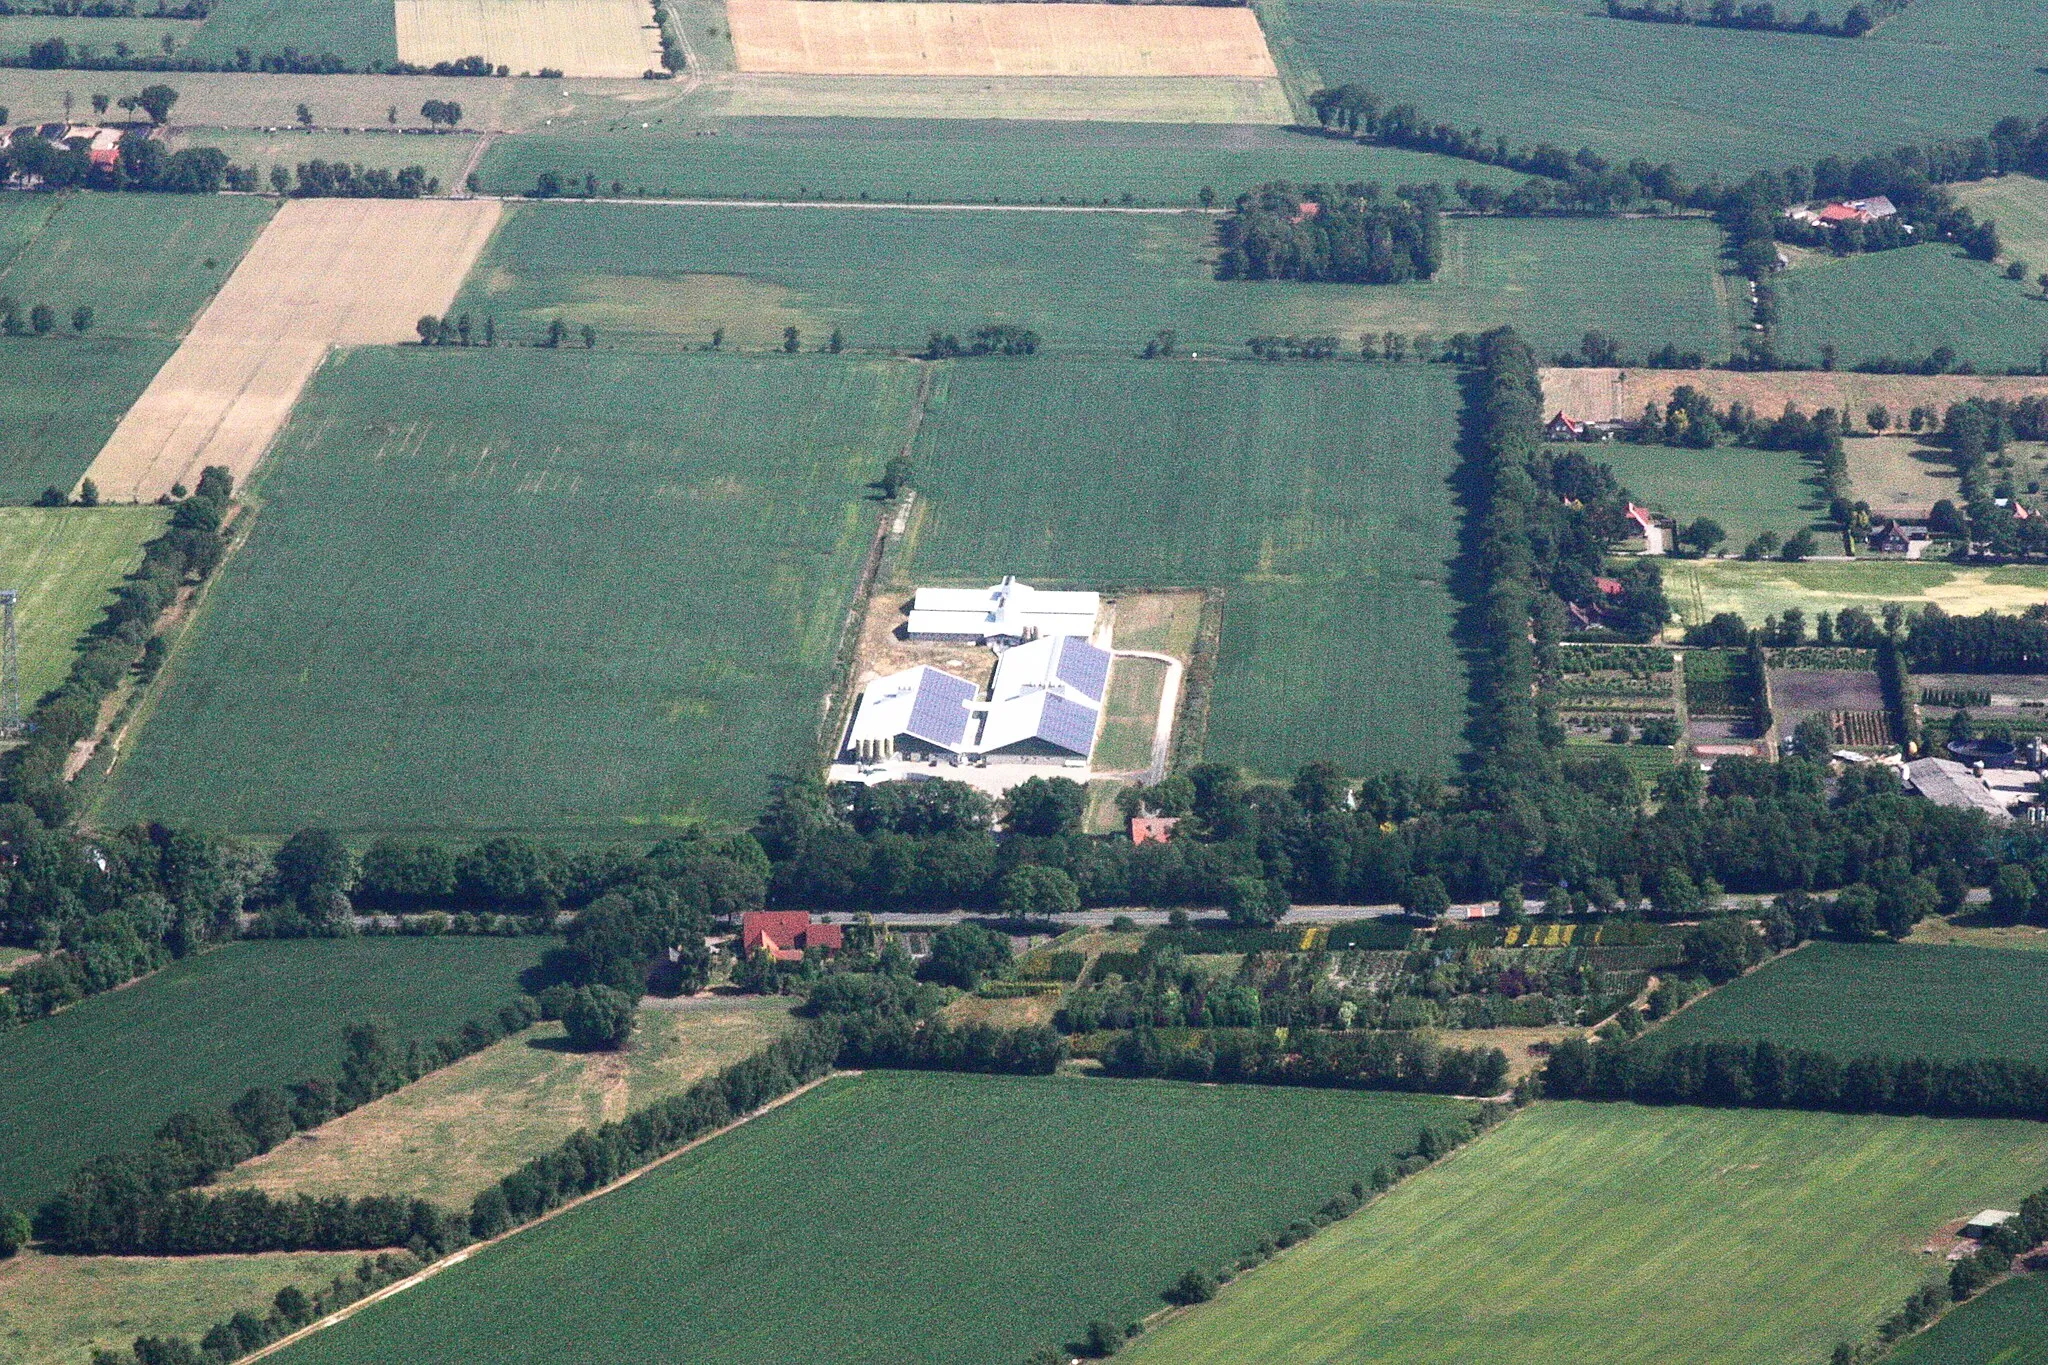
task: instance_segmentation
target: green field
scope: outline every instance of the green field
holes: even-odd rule
[[[1034,1348],[1078,1338],[1090,1319],[1132,1320],[1163,1305],[1156,1296],[1190,1266],[1238,1257],[1411,1143],[1422,1124],[1442,1124],[1468,1107],[1427,1098],[1138,1082],[874,1072],[836,1081],[670,1163],[631,1186],[532,1230],[279,1355],[280,1362],[687,1360],[693,1365],[1020,1362]]]
[[[337,1071],[342,1054],[341,1030],[352,1021],[381,1017],[402,1037],[436,1037],[516,996],[519,973],[538,958],[532,939],[366,938],[345,940],[235,943],[186,960],[126,989],[94,997],[8,1034],[0,1051],[0,1164],[0,1206],[26,1206],[54,1191],[85,1158],[141,1143],[170,1113],[204,1104],[225,1104],[253,1085],[277,1085]]]
[[[524,193],[547,170],[577,184],[594,174],[605,191],[617,180],[627,192],[682,197],[1091,204],[1120,203],[1195,205],[1202,187],[1211,187],[1222,204],[1268,181],[1398,184],[1465,180],[1511,186],[1523,177],[1496,168],[1420,153],[1347,144],[1272,126],[1117,124],[980,120],[733,118],[710,124],[674,120],[645,128],[627,111],[603,121],[539,131],[495,142],[478,171],[485,192]]]
[[[1835,345],[1843,368],[1882,356],[1919,360],[1937,346],[1949,346],[1958,358],[1990,373],[2021,365],[2031,374],[2038,365],[2048,327],[2048,309],[2035,286],[2007,280],[1993,264],[1967,259],[1953,246],[1932,243],[1918,247],[1835,259],[1816,258],[1777,277],[1781,321],[1775,341],[1786,358],[1808,364],[1819,362],[1823,343]]]
[[[2034,276],[2048,269],[2048,182],[2023,174],[2011,174],[1959,186],[1953,191],[1956,202],[1971,209],[1978,218],[1991,218],[1997,225],[2003,258],[2017,258],[2030,263],[2027,282],[2031,286]]]
[[[1336,334],[1352,349],[1360,331],[1451,334],[1513,321],[1544,352],[1574,349],[1589,326],[1608,330],[1633,353],[1671,341],[1716,355],[1730,345],[1719,294],[1719,233],[1706,221],[1458,218],[1445,223],[1445,264],[1434,281],[1401,287],[1214,280],[1213,220],[1204,215],[672,206],[548,203],[512,209],[468,281],[457,305],[537,329],[559,313],[641,346],[702,345],[722,326],[728,346],[779,347],[785,326],[797,326],[811,348],[839,326],[852,348],[918,348],[934,326],[962,333],[991,320],[1031,326],[1053,350],[1132,355],[1157,329],[1176,329],[1183,349],[1238,348],[1254,334]]]
[[[1464,128],[1477,124],[1520,145],[1546,140],[1571,150],[1588,145],[1611,160],[1673,161],[1694,179],[1718,172],[1732,179],[1833,153],[1870,153],[1932,138],[1982,136],[1997,119],[2038,102],[2041,11],[2037,5],[1984,5],[1928,0],[1859,41],[1617,21],[1576,0],[1535,3],[1466,3],[1461,0],[1265,0],[1258,8],[1277,55],[1303,88],[1354,80],[1394,102],[1413,101],[1425,117]],[[1543,73],[1552,79],[1516,79],[1518,73]],[[1848,6],[1837,3],[1820,11],[1837,16]]]
[[[1876,614],[1886,602],[1902,602],[1910,611],[1934,603],[1950,614],[1977,614],[1988,609],[2014,613],[2036,603],[2048,602],[2048,570],[2024,566],[1984,568],[1878,560],[1822,563],[1747,562],[1732,560],[1670,562],[1665,569],[1665,586],[1678,622],[1697,625],[1719,612],[1732,611],[1753,624],[1793,606],[1803,610],[1810,621],[1816,613],[1857,606]]]
[[[1955,1309],[1924,1334],[1911,1339],[1885,1359],[1896,1365],[2048,1365],[2048,1277],[2037,1273],[2014,1277],[1965,1305]]]
[[[457,134],[433,136],[382,133],[350,134],[326,132],[306,133],[296,129],[224,131],[207,129],[176,132],[167,139],[172,148],[217,147],[236,164],[254,167],[267,190],[270,170],[278,166],[288,171],[315,158],[394,170],[418,164],[446,190],[457,189],[462,169],[479,138]],[[415,122],[406,106],[399,106],[401,120]]]
[[[397,61],[395,18],[391,0],[218,0],[190,46],[190,56],[233,62],[238,48],[248,48],[259,57],[291,48],[309,56],[331,53],[355,70]]]
[[[1293,1365],[1484,1361],[1491,1365],[1549,1365],[1596,1360],[1612,1365],[1814,1365],[1840,1340],[1863,1337],[1911,1291],[1947,1268],[1918,1249],[1943,1223],[2033,1191],[2048,1174],[2048,1130],[2035,1123],[1937,1120],[1547,1102],[1507,1123],[1446,1163],[1404,1182],[1377,1204],[1226,1288],[1217,1301],[1161,1326],[1118,1357],[1140,1365]]]
[[[1037,361],[960,363],[941,375],[920,433],[916,462],[927,515],[904,575],[991,582],[1005,574],[1098,587],[1224,586],[1222,638],[1204,756],[1280,776],[1315,758],[1330,758],[1353,770],[1449,770],[1460,750],[1467,687],[1451,631],[1456,605],[1449,584],[1460,531],[1450,483],[1457,463],[1459,377],[1446,367]]]
[[[141,544],[160,532],[168,514],[156,507],[111,507],[91,509],[0,508],[0,587],[21,591],[17,612],[21,693],[27,705],[63,680],[69,671],[74,644],[86,630],[99,622],[115,585],[139,564]]]
[[[771,774],[807,766],[842,618],[878,516],[867,485],[902,444],[918,377],[913,366],[866,359],[652,356],[577,350],[368,348],[340,355],[313,381],[254,487],[265,507],[168,670],[168,683],[110,798],[119,819],[149,814],[274,835],[314,822],[353,832],[503,830],[568,836],[621,837],[689,817],[746,818],[758,807]]]
[[[1815,942],[1726,986],[1693,1004],[1652,1035],[1658,1043],[1763,1039],[1848,1057],[1871,1053],[1951,1059],[2002,1057],[2048,1062],[2048,1022],[2028,1005],[2048,990],[2048,959],[2039,953],[1958,946]]]
[[[1727,548],[1733,553],[1766,529],[1786,538],[1798,530],[1819,524],[1826,516],[1826,498],[1818,482],[1818,468],[1795,453],[1726,446],[1703,450],[1619,442],[1601,447],[1592,458],[1610,465],[1637,500],[1684,523],[1703,516],[1718,522],[1728,535]]]
[[[13,299],[24,318],[35,304],[51,305],[59,319],[52,335],[0,338],[0,502],[28,502],[50,486],[70,488],[240,258],[266,222],[274,206],[258,197],[78,193],[58,201],[45,196],[0,195],[0,294]],[[95,312],[91,330],[81,338],[70,328],[71,313],[82,304]]]
[[[23,56],[32,45],[55,37],[69,42],[76,58],[115,57],[116,44],[125,42],[134,53],[158,56],[182,50],[201,26],[198,21],[139,18],[98,18],[21,14],[0,16],[0,55]],[[90,117],[90,107],[80,99],[81,113]],[[165,37],[171,38],[171,49],[161,46]]]

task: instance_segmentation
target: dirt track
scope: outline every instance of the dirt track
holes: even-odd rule
[[[478,54],[494,65],[507,65],[514,75],[552,68],[570,77],[635,78],[662,67],[660,38],[653,25],[651,7],[642,0],[395,0],[397,46],[402,60],[424,66]]]
[[[497,222],[501,206],[496,201],[302,200],[284,205],[173,355],[123,419],[87,472],[107,501],[152,501],[179,482],[190,488],[207,465],[227,465],[240,483],[253,470],[286,420],[301,389],[333,345],[389,344],[409,339],[421,314],[444,312]]]
[[[1245,7],[1044,3],[864,3],[860,0],[729,0],[728,13],[739,70],[820,75],[1128,77],[1132,76],[1273,77],[1278,74],[1254,11]]]

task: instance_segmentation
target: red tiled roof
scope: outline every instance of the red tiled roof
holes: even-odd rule
[[[1172,832],[1178,821],[1177,817],[1140,817],[1132,817],[1130,824],[1130,836],[1134,846],[1150,842],[1168,843]]]
[[[763,946],[767,947],[778,961],[801,961],[806,949],[815,947],[835,951],[843,947],[843,930],[841,926],[824,923],[813,923],[807,911],[757,911],[743,913],[741,927],[741,947],[743,955],[750,957]]]

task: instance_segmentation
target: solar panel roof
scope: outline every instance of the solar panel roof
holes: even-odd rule
[[[1039,738],[1067,749],[1079,756],[1086,757],[1091,753],[1098,712],[1054,694],[1046,694],[1043,699],[1043,707],[1036,730]]]
[[[951,748],[961,747],[971,717],[966,707],[978,690],[969,681],[927,667],[921,676],[906,728],[907,732],[919,738]]]
[[[1078,637],[1067,637],[1062,640],[1055,671],[1057,677],[1099,703],[1104,697],[1111,658],[1109,653]]]

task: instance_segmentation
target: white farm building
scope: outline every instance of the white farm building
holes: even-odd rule
[[[1090,758],[1099,727],[1111,660],[1110,653],[1075,635],[1040,637],[1002,650],[986,702],[973,682],[925,665],[875,679],[864,690],[847,736],[846,751],[855,762],[874,763],[899,758],[935,757],[954,762],[979,755],[1010,762],[1063,762]]]
[[[919,588],[915,594],[906,632],[912,640],[963,640],[981,644],[1030,641],[1044,637],[1093,635],[1100,608],[1100,594],[1090,591],[1044,591],[1007,576],[999,584],[979,589]]]

